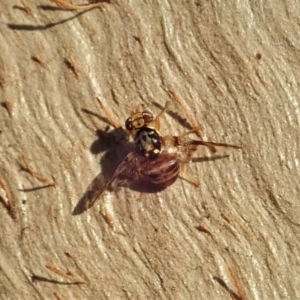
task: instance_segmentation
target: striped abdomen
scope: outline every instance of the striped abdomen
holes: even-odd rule
[[[176,154],[170,154],[166,152],[162,152],[157,158],[153,159],[146,159],[140,164],[139,169],[139,173],[142,178],[143,179],[156,186],[161,188],[165,188],[173,184],[177,178],[179,174],[180,170],[180,166]]]

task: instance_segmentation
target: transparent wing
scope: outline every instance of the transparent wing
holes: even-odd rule
[[[140,177],[136,171],[139,154],[135,152],[130,152],[126,157],[120,164],[115,171],[112,177],[108,182],[104,183],[104,177],[102,173],[96,176],[95,178],[88,187],[86,191],[76,206],[72,214],[77,215],[82,213],[86,210],[93,206],[97,199],[101,197],[104,192],[108,190],[113,190],[120,186],[127,186],[133,181],[138,179]]]

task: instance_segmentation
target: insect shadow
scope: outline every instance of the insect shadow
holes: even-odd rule
[[[104,130],[98,129],[96,130],[95,134],[97,138],[91,145],[90,148],[91,153],[95,155],[105,152],[103,156],[100,161],[101,169],[104,179],[109,180],[118,166],[123,160],[127,155],[127,154],[135,149],[135,144],[131,141],[129,141],[129,137],[128,133],[125,129],[121,128],[115,128],[111,127],[108,119],[86,109],[81,109],[85,113],[91,115],[108,124]]]
[[[93,116],[108,124],[109,124],[104,130],[97,129],[95,133],[97,138],[92,144],[90,148],[91,153],[96,155],[105,152],[100,161],[101,171],[101,175],[99,175],[90,183],[89,188],[92,184],[95,188],[95,189],[88,188],[78,202],[71,215],[77,215],[83,213],[86,209],[85,203],[87,198],[92,198],[95,192],[103,186],[113,175],[115,171],[120,164],[130,152],[134,151],[135,145],[133,141],[129,141],[129,137],[128,133],[125,129],[121,128],[114,128],[110,126],[110,123],[108,119],[100,116],[97,114],[86,109],[82,109],[83,112]]]
[[[109,131],[109,126],[104,130],[97,130],[96,133],[97,139],[91,144],[90,151],[94,154],[98,154],[102,152],[105,152],[100,161],[101,171],[101,176],[98,175],[90,184],[89,187],[78,202],[71,215],[77,215],[83,213],[86,209],[86,198],[92,198],[95,192],[103,186],[113,175],[118,166],[119,166],[129,153],[135,151],[135,142],[129,141],[128,134],[126,130],[122,128],[113,129]],[[143,180],[138,180],[132,182],[128,187],[129,189],[143,193],[155,193],[163,189]],[[91,185],[95,186],[95,190],[90,188]]]

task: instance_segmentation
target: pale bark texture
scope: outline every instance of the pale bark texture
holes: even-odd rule
[[[169,1],[116,0],[85,12],[63,10],[50,1],[1,0],[0,7],[0,225],[0,299],[281,299],[300,299],[300,204],[299,197],[300,47],[299,26],[300,1],[233,1],[175,0]],[[97,96],[122,125],[137,103],[157,115],[168,100],[172,101],[170,111],[162,118],[161,133],[178,135],[191,129],[183,108],[174,102],[165,89],[171,89],[183,102],[185,107],[202,126],[205,140],[241,145],[243,150],[219,149],[215,155],[200,147],[195,160],[183,170],[202,184],[198,188],[180,177],[171,187],[157,193],[143,193],[125,188],[105,194],[92,208],[78,215],[71,214],[90,183],[101,171],[107,180],[129,149],[124,132],[113,128],[97,101]],[[72,4],[85,4],[78,0]]]

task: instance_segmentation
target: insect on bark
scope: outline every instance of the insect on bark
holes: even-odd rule
[[[240,149],[241,147],[234,145],[193,139],[189,137],[190,134],[198,132],[200,127],[196,127],[192,130],[178,136],[169,135],[163,136],[160,132],[160,119],[169,108],[170,102],[168,101],[163,109],[155,118],[151,112],[147,111],[140,111],[139,106],[132,112],[130,117],[125,121],[125,127],[128,132],[129,136],[133,137],[135,145],[135,150],[129,153],[116,169],[111,178],[104,185],[98,186],[102,176],[101,172],[92,182],[74,210],[73,214],[78,214],[93,206],[96,200],[100,198],[105,191],[113,191],[122,186],[127,187],[138,186],[146,186],[154,191],[162,190],[173,184],[181,173],[183,173],[184,165],[192,160],[192,154],[196,151],[198,146],[205,146],[212,152],[216,152],[216,147],[222,147]],[[120,126],[119,123],[112,113],[98,100],[100,105],[110,121],[116,128]],[[183,176],[193,184],[198,186],[199,182],[187,174]]]

